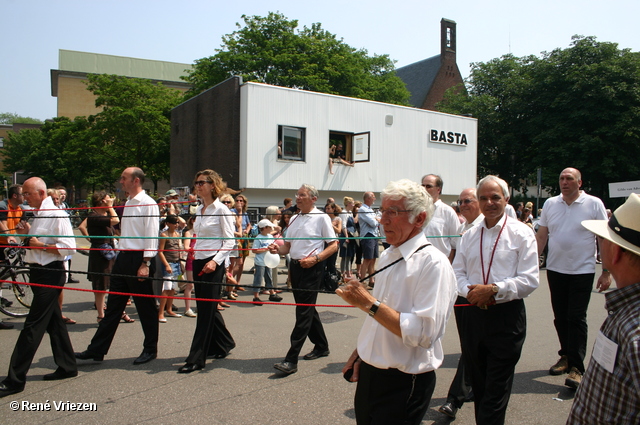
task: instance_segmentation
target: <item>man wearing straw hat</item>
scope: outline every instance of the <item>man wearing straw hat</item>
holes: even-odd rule
[[[605,307],[609,314],[601,327],[596,339],[590,362],[577,392],[567,424],[640,424],[640,196],[632,193],[628,200],[614,212],[609,220],[584,220],[581,224],[599,238],[603,267],[609,271],[616,283],[617,289],[605,294]]]

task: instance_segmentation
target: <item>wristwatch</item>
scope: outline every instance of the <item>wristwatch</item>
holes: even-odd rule
[[[368,312],[368,314],[372,317],[374,317],[378,310],[378,309],[381,304],[382,303],[378,300],[376,300],[371,307]]]
[[[494,294],[497,294],[499,292],[499,288],[496,284],[492,284],[492,290]]]
[[[150,260],[148,261],[143,261],[142,264],[144,264],[148,267],[152,266],[151,265],[151,261]]]

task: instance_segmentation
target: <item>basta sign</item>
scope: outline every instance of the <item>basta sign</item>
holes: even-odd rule
[[[465,146],[466,147],[468,143],[466,134],[462,133],[452,132],[446,132],[442,130],[431,129],[429,139],[431,142],[449,144]]]

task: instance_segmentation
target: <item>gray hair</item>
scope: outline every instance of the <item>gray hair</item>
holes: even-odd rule
[[[305,183],[301,185],[301,188],[307,190],[310,197],[313,197],[318,198],[319,194],[315,186],[308,184]]]
[[[393,200],[404,200],[404,206],[409,215],[409,222],[413,223],[418,215],[423,212],[426,212],[426,218],[422,228],[426,227],[428,223],[432,218],[434,209],[433,200],[424,187],[419,184],[408,179],[402,179],[402,180],[390,182],[381,194],[383,201],[386,199]]]
[[[502,190],[505,200],[510,198],[509,192],[508,185],[506,181],[494,175],[488,175],[480,180],[477,185],[476,191],[479,192],[481,188],[484,184],[489,182],[493,182],[499,185]]]

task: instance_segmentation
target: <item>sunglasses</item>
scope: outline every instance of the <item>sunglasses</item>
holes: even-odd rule
[[[465,205],[467,205],[472,203],[475,201],[472,199],[468,198],[463,200],[458,200],[457,203],[460,206],[464,204]]]
[[[225,201],[220,201],[224,204],[231,204],[231,201],[227,201],[229,200]]]
[[[211,184],[211,182],[209,181],[203,180],[199,180],[194,183],[195,186],[203,186],[205,184]]]

